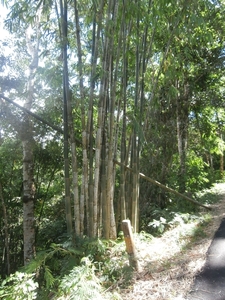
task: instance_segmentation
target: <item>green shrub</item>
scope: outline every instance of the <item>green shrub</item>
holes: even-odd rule
[[[37,293],[38,284],[34,279],[34,274],[29,274],[21,272],[17,272],[13,274],[12,274],[1,283],[0,290],[0,299],[9,300],[29,300],[36,299]]]
[[[101,294],[102,288],[99,279],[95,275],[95,269],[91,261],[86,257],[84,257],[81,262],[81,266],[77,266],[72,269],[69,274],[64,276],[61,281],[59,287],[59,293],[61,297],[57,299],[63,299],[74,300],[84,300],[99,299],[99,300],[103,299]]]

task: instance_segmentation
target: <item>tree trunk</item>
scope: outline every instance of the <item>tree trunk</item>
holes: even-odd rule
[[[9,240],[8,221],[7,212],[4,200],[3,193],[3,188],[1,182],[0,184],[0,198],[2,206],[3,214],[4,229],[5,233],[4,240],[6,256],[7,270],[7,275],[10,275],[10,269],[11,271],[10,264],[10,253]],[[2,259],[4,263],[4,259],[2,257]]]
[[[220,170],[221,178],[223,178],[224,174],[224,157],[223,153],[221,153],[220,158]]]
[[[90,86],[90,91],[87,122],[86,137],[87,149],[89,149],[89,169],[84,167],[84,171],[88,176],[88,185],[87,183],[88,192],[86,200],[87,216],[87,234],[90,236],[94,236],[94,209],[93,211],[94,206],[97,199],[94,200],[94,189],[95,191],[94,182],[94,172],[93,165],[94,161],[93,140],[93,108],[95,84],[96,78],[95,80],[96,74],[97,62],[100,34],[102,27],[103,10],[105,2],[104,0],[100,0],[99,7],[94,6],[93,20],[92,39],[92,50],[91,63]],[[97,208],[96,206],[95,213],[97,213]]]
[[[35,253],[35,224],[34,211],[35,189],[33,171],[34,171],[33,154],[33,146],[32,142],[27,139],[22,141],[23,149],[23,222],[24,244],[24,263],[25,265],[34,257]],[[29,122],[25,122],[28,126]]]
[[[65,175],[64,173],[65,187],[65,206],[66,214],[67,232],[70,236],[72,233],[72,215],[71,208],[70,191],[69,168],[69,159],[68,154],[69,154],[68,121],[68,116],[69,100],[70,95],[69,86],[68,68],[67,55],[67,42],[68,44],[67,37],[67,0],[60,0],[61,23],[61,30],[62,34],[61,39],[62,46],[63,62],[63,97],[64,111],[63,115],[64,121],[64,169]]]
[[[31,119],[28,115],[24,115],[24,121],[22,127],[22,134],[21,134],[23,150],[23,223],[24,245],[24,263],[25,265],[34,257],[35,253],[35,224],[34,211],[35,191],[34,172],[33,149],[34,142],[33,139],[33,125]],[[36,22],[35,26],[36,34],[36,38],[35,45],[33,45],[32,40],[30,33],[31,27],[29,27],[26,33],[26,40],[28,52],[31,57],[31,62],[29,66],[28,94],[28,96],[24,105],[25,109],[31,110],[32,105],[34,96],[34,81],[36,70],[38,66],[39,38],[39,16],[36,16]]]
[[[101,98],[98,111],[98,121],[96,139],[95,160],[94,182],[93,200],[92,205],[93,213],[92,218],[93,216],[93,224],[92,237],[96,237],[97,236],[98,226],[98,209],[99,189],[100,172],[101,160],[101,144],[102,138],[103,118],[103,102],[104,95],[101,96]]]
[[[67,106],[68,115],[68,119],[69,131],[71,148],[72,164],[72,175],[74,204],[74,209],[75,229],[75,235],[80,237],[81,233],[81,221],[80,216],[81,218],[80,209],[79,192],[78,177],[77,156],[76,146],[75,135],[73,119],[72,106],[72,93],[70,93],[69,96]]]
[[[132,200],[132,217],[131,222],[134,229],[134,233],[138,231],[138,225],[139,213],[138,209],[139,205],[138,206],[139,198],[139,173],[138,169],[139,163],[139,150],[138,152],[139,137],[137,133],[137,127],[139,124],[138,120],[139,110],[139,82],[140,78],[139,74],[140,70],[140,61],[141,55],[139,51],[140,50],[139,39],[139,4],[140,3],[136,2],[137,8],[137,14],[136,25],[137,37],[138,39],[136,43],[136,50],[135,73],[135,88],[134,111],[134,119],[135,121],[133,126],[133,130],[132,153],[132,166],[134,170],[132,182],[133,183]]]
[[[75,230],[77,235],[83,235],[84,231],[84,216],[85,202],[88,198],[88,168],[87,145],[87,139],[86,116],[84,103],[85,99],[83,80],[84,82],[83,74],[83,70],[82,51],[80,33],[79,14],[77,4],[77,0],[74,0],[75,21],[76,25],[76,37],[78,57],[78,61],[79,83],[80,94],[81,112],[82,134],[82,147],[83,159],[82,178],[81,189],[80,202],[75,197],[74,202],[74,206],[76,207],[75,212]],[[79,230],[77,229],[79,225]]]
[[[180,163],[179,170],[178,178],[179,184],[179,192],[181,193],[185,193],[186,189],[186,152],[187,148],[188,130],[188,122],[189,104],[188,100],[189,95],[188,90],[188,86],[184,84],[184,89],[182,97],[181,94],[177,99],[177,139],[178,143],[179,163]]]

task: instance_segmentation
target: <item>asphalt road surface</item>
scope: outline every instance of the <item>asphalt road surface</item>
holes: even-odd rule
[[[193,285],[189,294],[187,298],[189,300],[225,300],[225,217],[222,221],[220,226],[216,232],[207,253],[206,263],[203,269],[196,277]]]

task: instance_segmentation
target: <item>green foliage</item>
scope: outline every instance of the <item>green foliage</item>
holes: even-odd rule
[[[157,220],[153,219],[153,221],[149,223],[149,226],[153,228],[157,233],[162,234],[164,231],[167,224],[167,220],[165,218],[161,217],[159,218],[161,219]]]
[[[93,263],[100,278],[102,283],[105,287],[109,287],[112,283],[116,283],[119,279],[120,282],[125,284],[130,281],[132,272],[127,265],[127,256],[124,247],[123,243],[123,239],[118,239],[118,241],[109,241],[101,239],[91,239],[86,237],[83,239],[78,239],[77,242],[79,249],[81,249],[85,256],[89,258]]]
[[[150,233],[157,236],[162,235],[165,231],[169,229],[177,226],[181,226],[188,223],[197,221],[199,225],[200,226],[204,226],[209,222],[211,218],[209,214],[202,214],[197,212],[193,213],[189,212],[184,213],[171,211],[168,210],[160,213],[165,217],[160,216],[152,221],[153,222],[149,222],[148,226],[150,227]],[[158,214],[160,212],[154,211]],[[196,234],[193,235],[197,235],[197,232]]]
[[[186,172],[185,176],[186,190],[188,192],[194,193],[200,190],[202,190],[209,187],[212,183],[212,178],[210,172],[210,166],[206,163],[201,155],[198,155],[198,151],[188,150],[186,156]],[[173,170],[170,175],[170,178],[168,178],[169,184],[173,189],[178,190],[178,186],[177,184],[178,180],[179,168],[178,155],[174,155],[173,158]],[[180,200],[183,202],[186,200]]]
[[[187,190],[194,192],[201,190],[209,186],[209,179],[208,172],[209,166],[204,162],[202,157],[197,155],[193,152],[192,151],[188,153],[187,162],[187,178],[186,182]]]
[[[112,247],[114,243],[113,241],[109,241],[97,238],[93,238],[86,237],[82,238],[77,238],[77,239],[76,243],[79,249],[81,249],[85,256],[88,256],[91,260],[98,261],[102,261],[107,251],[110,247],[111,245]]]
[[[168,208],[164,209],[161,208],[153,204],[149,204],[149,205],[145,207],[144,211],[142,214],[140,228],[142,232],[146,232],[152,234],[160,234],[160,230],[162,233],[167,226],[168,225],[164,224],[164,220],[171,219],[171,212]],[[163,224],[159,224],[160,220],[161,217],[162,223]]]
[[[212,218],[212,217],[210,214],[206,213],[207,214],[191,215],[190,218],[189,224],[190,223],[193,225],[188,228],[182,230],[181,235],[182,236],[186,238],[188,237],[191,243],[198,241],[198,240],[206,237],[207,235],[206,230],[205,230],[207,226],[210,222]]]
[[[13,274],[12,274],[1,283],[0,290],[0,299],[7,300],[29,300],[36,299],[38,284],[34,279],[35,275],[36,274],[30,274],[21,272],[17,272]]]
[[[23,256],[22,252],[23,248],[23,239],[22,216],[23,211],[22,210],[21,191],[22,187],[22,174],[21,161],[22,157],[21,152],[21,142],[15,139],[8,137],[6,138],[0,139],[0,181],[2,188],[2,195],[6,209],[8,220],[9,247],[9,256],[13,255],[13,262],[11,262],[10,271],[15,272],[21,265],[23,260]],[[7,264],[5,252],[5,227],[3,211],[1,204],[0,205],[0,256],[2,257],[2,261],[0,271],[0,276],[5,277],[7,273]]]
[[[74,267],[68,274],[63,277],[59,286],[59,294],[64,295],[58,299],[63,299],[65,298],[71,300],[79,300],[104,299],[101,294],[102,290],[101,284],[99,280],[96,276],[94,267],[91,261],[87,257],[83,257],[81,261],[81,266]]]
[[[121,237],[116,241],[107,241],[99,239],[93,239],[85,238],[76,240],[77,248],[74,249],[70,240],[65,241],[63,244],[52,244],[50,249],[38,253],[37,257],[26,267],[24,273],[17,272],[2,282],[0,289],[0,299],[12,300],[33,299],[48,300],[50,295],[54,295],[54,298],[60,300],[69,299],[73,300],[110,299],[121,299],[118,295],[104,292],[104,290],[115,285],[123,288],[130,284],[133,277],[133,270],[129,267],[124,241]],[[192,241],[205,236],[204,227],[211,221],[211,214],[200,214],[174,212],[167,209],[152,208],[152,215],[154,215],[154,220],[149,224],[152,232],[156,235],[161,235],[165,230],[178,226],[189,223],[195,223],[196,226],[188,227],[185,236],[189,237]],[[222,192],[217,188],[210,190],[206,190],[198,194],[198,200],[204,203],[207,201],[211,203],[218,201],[218,195]],[[135,239],[138,241],[151,241],[152,235],[142,231]]]
[[[199,202],[202,203],[209,205],[215,203],[219,200],[221,196],[220,196],[223,190],[221,191],[219,187],[222,186],[223,188],[223,183],[222,185],[218,184],[216,184],[209,189],[205,189],[196,193],[196,196]]]
[[[35,272],[38,283],[41,288],[38,290],[37,299],[48,299],[48,294],[53,293],[58,295],[59,299],[107,299],[113,295],[107,294],[103,294],[103,287],[107,287],[119,281],[124,284],[130,281],[132,277],[132,270],[127,264],[127,257],[125,253],[124,244],[120,242],[114,242],[97,239],[91,239],[86,238],[78,240],[80,248],[74,248],[69,240],[62,245],[52,244],[50,249],[46,251],[42,251],[38,253],[36,258],[30,262],[25,268],[25,272],[33,274]],[[116,295],[114,299],[119,299]]]
[[[100,278],[104,287],[108,288],[109,287],[113,284],[118,284],[122,287],[125,287],[129,285],[133,277],[133,268],[128,265],[127,260],[127,254],[121,252],[116,255],[111,254],[105,261],[101,263],[99,273]],[[112,252],[114,252],[113,249]]]
[[[68,246],[62,245],[52,244],[50,250],[42,251],[37,254],[36,258],[31,261],[25,268],[26,272],[30,273],[34,273],[34,272],[38,274],[37,278],[40,285],[48,290],[59,280],[59,276],[64,272],[69,272],[69,267],[68,263],[73,257],[73,266],[78,263],[83,254],[79,250],[72,248],[70,244],[68,248]],[[66,265],[66,271],[64,265]]]

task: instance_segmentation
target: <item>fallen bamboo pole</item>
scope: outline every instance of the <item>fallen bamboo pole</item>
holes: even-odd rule
[[[143,173],[139,173],[139,176],[150,182],[155,185],[156,185],[165,190],[176,195],[185,199],[195,204],[210,210],[213,209],[210,206],[202,204],[195,200],[174,190],[173,189],[168,187],[153,179],[144,175]],[[126,169],[131,172],[135,172],[134,171],[132,168],[128,167],[125,165],[115,160],[114,159],[114,163],[120,166],[124,166],[125,168]]]

